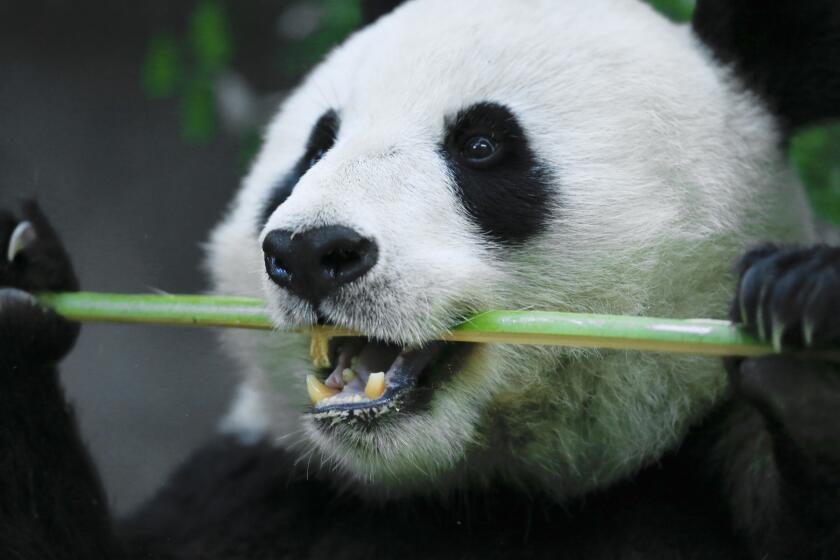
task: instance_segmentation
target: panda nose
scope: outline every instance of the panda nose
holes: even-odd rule
[[[354,230],[343,226],[327,226],[298,233],[282,230],[274,230],[268,233],[263,242],[264,259],[267,273],[274,283],[315,305],[342,286],[362,277],[377,263],[378,249],[374,241],[366,238]]]

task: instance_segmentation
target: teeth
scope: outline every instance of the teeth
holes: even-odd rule
[[[363,402],[367,402],[369,400],[363,395],[359,393],[355,394],[346,395],[342,394],[329,399],[329,405],[354,404],[358,404]]]
[[[385,373],[382,372],[370,374],[365,389],[365,394],[370,400],[375,400],[381,397],[385,391]]]
[[[317,328],[313,328],[311,332],[310,347],[310,356],[315,367],[323,369],[330,367],[331,363],[329,356],[329,338]]]
[[[310,374],[311,375],[307,375],[306,382],[307,389],[311,402],[314,405],[323,400],[331,397],[337,395],[340,391],[336,389],[331,389],[319,381],[315,376]]]
[[[355,377],[355,372],[351,369],[349,368],[345,368],[342,372],[342,378],[345,383],[350,383]]]

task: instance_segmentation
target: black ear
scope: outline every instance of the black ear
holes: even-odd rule
[[[698,0],[693,22],[694,31],[711,49],[720,61],[731,65],[748,86],[763,97],[779,118],[786,133],[827,119],[840,117],[840,0]]]
[[[372,23],[384,15],[392,11],[398,6],[407,0],[361,0],[361,11],[364,25]]]

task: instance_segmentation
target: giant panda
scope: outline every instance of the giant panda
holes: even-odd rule
[[[365,337],[333,339],[327,369],[311,365],[307,336],[228,331],[221,342],[240,363],[241,387],[217,437],[178,469],[157,496],[126,519],[110,519],[102,489],[59,388],[55,365],[71,348],[79,327],[38,306],[31,292],[79,288],[59,237],[36,204],[0,216],[0,332],[0,546],[4,558],[331,558],[819,559],[840,557],[840,369],[829,349],[840,341],[840,250],[826,243],[784,154],[791,133],[840,113],[840,8],[831,0],[700,0],[691,26],[674,25],[637,0],[413,0],[363,3],[367,25],[329,55],[287,100],[266,130],[261,153],[208,244],[207,272],[216,293],[263,297],[279,330],[325,324],[356,329]],[[486,309],[539,309],[677,317],[731,317],[784,353],[740,360],[532,346],[445,344],[431,341],[451,324]]]

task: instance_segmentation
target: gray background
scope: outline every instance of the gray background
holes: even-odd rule
[[[141,86],[141,68],[149,31],[162,23],[180,26],[192,2],[69,2],[65,1],[0,2],[0,207],[14,207],[23,196],[36,196],[62,235],[74,261],[84,289],[102,291],[192,293],[206,288],[200,245],[236,189],[243,171],[241,139],[222,133],[204,146],[184,142],[179,126],[178,101],[147,100]],[[213,331],[86,325],[76,348],[63,367],[62,376],[69,399],[76,405],[84,434],[103,475],[112,505],[118,513],[127,511],[156,488],[167,472],[212,433],[232,394],[235,378],[231,365],[219,351]],[[260,10],[276,10],[282,2],[247,2],[233,17],[252,18],[254,28],[266,20]],[[258,58],[246,56],[243,65],[252,74],[266,74]],[[266,88],[279,86],[267,79]],[[256,28],[253,37],[265,36]]]

